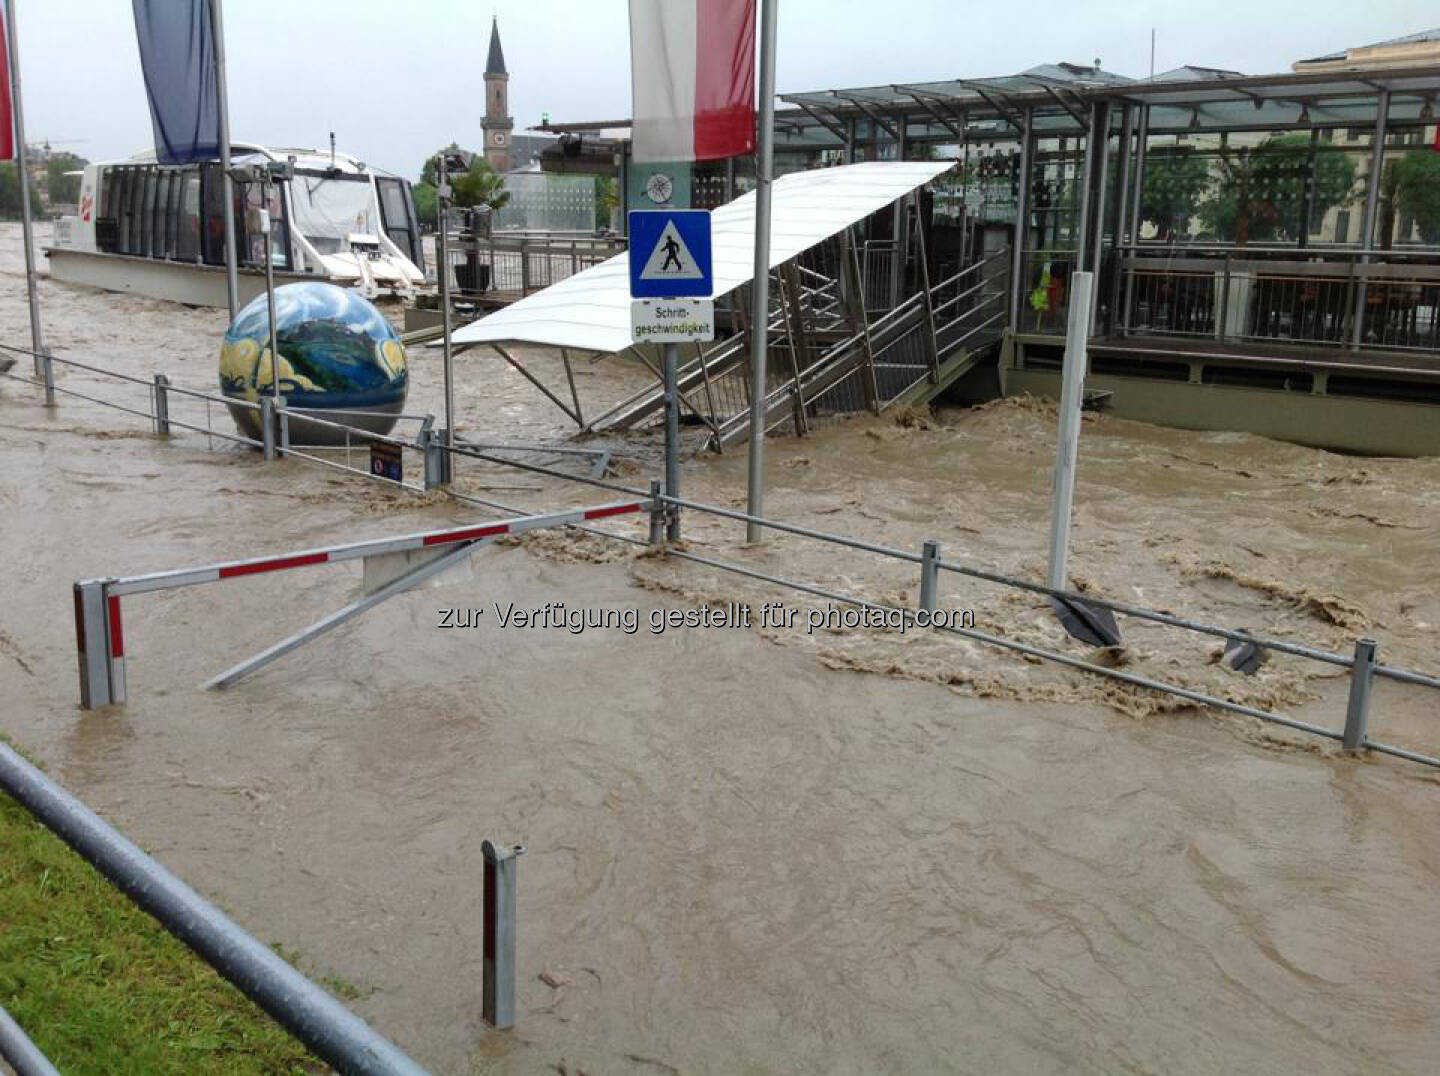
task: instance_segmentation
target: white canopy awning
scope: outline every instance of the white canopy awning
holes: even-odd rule
[[[461,328],[452,337],[457,344],[524,342],[599,352],[619,352],[632,344],[627,254],[619,255]],[[954,162],[871,162],[788,174],[775,181],[772,197],[771,267],[776,267],[951,169]],[[712,246],[716,297],[749,282],[753,276],[755,195],[751,192],[715,210],[712,215]]]

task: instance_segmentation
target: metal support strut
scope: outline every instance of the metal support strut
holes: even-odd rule
[[[483,894],[484,919],[483,928],[483,972],[482,1017],[495,1028],[511,1028],[515,1021],[516,890],[518,858],[525,850],[523,845],[508,846],[498,845],[487,839],[481,844],[484,861]]]

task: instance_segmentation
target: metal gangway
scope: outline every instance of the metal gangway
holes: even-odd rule
[[[873,321],[870,314],[875,283],[857,244],[841,238],[835,258],[793,259],[773,274],[771,307],[767,327],[776,360],[771,368],[764,412],[767,433],[786,425],[797,434],[807,434],[812,420],[822,415],[867,410],[877,414],[900,406],[923,406],[976,367],[1002,339],[1007,321],[1010,250],[1002,247],[931,285],[918,221],[911,273],[918,285],[912,293]],[[711,432],[706,445],[718,453],[743,443],[750,437],[749,358],[752,326],[745,323],[743,302],[732,306],[737,332],[709,347],[695,346],[693,358],[678,369],[678,387],[683,408]],[[638,348],[635,352],[656,377],[654,383],[624,399],[586,425],[587,430],[629,430],[659,421],[664,407],[664,381],[654,361]],[[811,260],[824,262],[834,275],[804,263]]]

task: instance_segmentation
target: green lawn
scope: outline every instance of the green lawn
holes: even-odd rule
[[[130,901],[9,797],[0,792],[0,1001],[65,1076],[159,1076],[189,1074],[309,1074],[328,1071],[274,1022]]]

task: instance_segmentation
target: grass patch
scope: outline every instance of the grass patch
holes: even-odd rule
[[[0,792],[0,1002],[66,1076],[188,1076],[198,1074],[311,1076],[328,1070],[259,1009],[122,894],[11,798]]]

